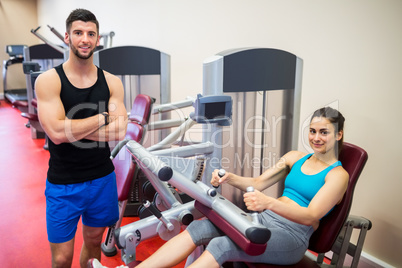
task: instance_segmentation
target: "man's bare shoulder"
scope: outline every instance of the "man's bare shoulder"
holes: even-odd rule
[[[116,90],[121,91],[123,91],[123,84],[119,78],[113,74],[110,73],[104,70],[103,69],[104,76],[105,74],[106,83],[108,84],[110,92],[112,93],[116,91]]]
[[[117,76],[110,73],[104,70],[103,71],[104,75],[107,82],[109,86],[123,85],[122,84],[121,80]]]
[[[59,77],[56,70],[53,68],[42,73],[37,77],[36,82],[36,83],[41,82],[39,83],[44,83],[56,81],[60,81]]]
[[[55,69],[53,68],[44,72],[38,76],[35,82],[35,90],[38,94],[44,91],[54,90],[59,91],[61,90],[61,84],[60,79]]]
[[[51,68],[51,69],[45,71],[38,76],[38,79],[42,79],[46,78],[48,79],[54,77],[56,77],[57,79],[58,75],[57,72],[55,68]]]

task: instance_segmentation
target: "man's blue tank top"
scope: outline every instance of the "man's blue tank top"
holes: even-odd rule
[[[285,188],[283,192],[283,196],[285,196],[296,202],[298,204],[303,207],[307,207],[315,195],[321,188],[325,182],[325,178],[329,171],[338,166],[341,166],[341,162],[339,161],[329,166],[325,169],[317,174],[311,175],[307,175],[302,172],[301,168],[305,161],[310,158],[313,154],[308,154],[302,158],[297,161],[293,166],[290,172],[285,180]]]

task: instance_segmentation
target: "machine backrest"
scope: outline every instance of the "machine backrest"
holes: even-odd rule
[[[133,162],[131,154],[124,148],[119,151],[119,152],[113,160],[113,163],[115,167],[116,179],[118,194],[118,201],[128,200],[130,185],[134,176],[135,170],[135,163]],[[142,142],[144,130],[142,126],[135,122],[129,122],[127,126],[127,130],[126,134],[125,139],[134,140],[140,143]]]
[[[33,45],[29,47],[28,46],[28,51],[24,51],[24,57],[26,61],[39,60],[51,60],[58,59],[62,60],[64,59],[64,55],[60,52],[50,46],[46,44],[36,44],[38,45]],[[44,70],[44,66],[42,66],[42,70]]]
[[[355,145],[345,142],[339,156],[339,161],[341,161],[343,167],[349,174],[349,184],[345,194],[340,204],[336,205],[334,209],[326,216],[321,220],[319,228],[315,231],[310,239],[309,249],[317,253],[324,253],[330,251],[348,216],[351,207],[354,190],[358,179],[365,165],[368,158],[367,152],[363,149]]]
[[[143,126],[147,124],[149,120],[153,102],[154,104],[154,99],[147,95],[142,94],[138,94],[135,99],[130,113],[129,120],[132,121],[136,122]]]
[[[148,123],[154,101],[149,95],[139,94],[135,98],[129,118],[130,120],[127,126],[127,130],[125,140],[133,140],[141,144],[145,134],[145,125]],[[128,199],[131,184],[135,174],[136,169],[136,165],[132,158],[131,154],[123,147],[112,161],[115,167],[116,179],[118,194],[118,200],[123,201]]]

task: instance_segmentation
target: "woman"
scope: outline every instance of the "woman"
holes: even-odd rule
[[[137,267],[171,267],[181,262],[199,245],[208,245],[203,253],[190,267],[220,267],[225,261],[243,261],[286,265],[297,263],[303,256],[307,249],[310,236],[319,226],[320,219],[330,212],[333,207],[340,202],[347,188],[349,176],[338,160],[338,155],[343,143],[343,133],[344,117],[337,110],[327,107],[315,111],[310,122],[309,143],[314,152],[312,155],[296,151],[292,151],[284,155],[277,164],[256,178],[243,177],[227,172],[224,177],[219,177],[216,169],[212,175],[211,184],[215,186],[226,183],[245,191],[248,186],[253,186],[256,191],[244,193],[244,201],[248,209],[254,211],[260,211],[259,222],[271,230],[271,236],[265,252],[258,256],[249,256],[244,252],[208,220],[201,220],[192,222],[185,231],[170,240]],[[260,192],[281,180],[285,179],[285,187],[283,195],[276,199],[266,195]]]

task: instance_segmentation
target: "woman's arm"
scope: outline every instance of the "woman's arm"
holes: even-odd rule
[[[246,191],[247,187],[252,186],[257,190],[262,191],[268,188],[286,177],[293,164],[305,154],[300,152],[295,151],[291,151],[283,156],[276,164],[257,177],[245,177],[241,176],[228,172],[222,178],[218,176],[218,172],[219,171],[215,170],[212,175],[211,184],[217,186],[223,183],[227,183],[231,185],[244,191]]]
[[[302,207],[290,200],[281,198],[277,199],[267,196],[258,191],[251,193],[244,193],[244,200],[248,209],[258,211],[268,209],[292,221],[302,224],[317,227],[320,219],[326,215],[334,206],[340,202],[347,188],[349,177],[348,173],[341,167],[336,167],[327,174],[324,185],[317,193],[311,201],[308,207]]]

